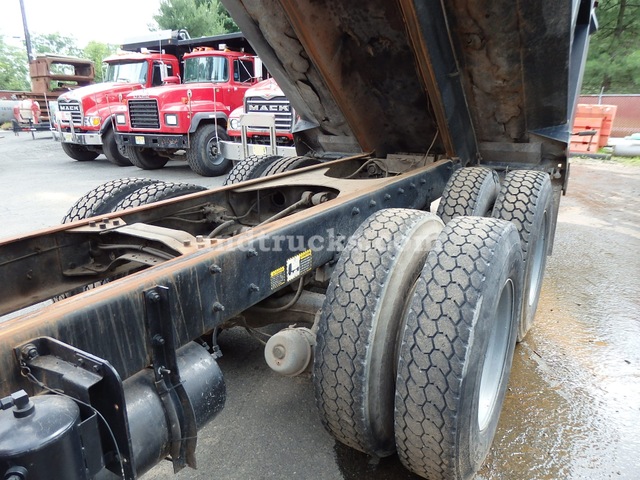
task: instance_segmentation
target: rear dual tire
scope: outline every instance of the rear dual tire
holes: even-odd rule
[[[522,304],[522,311],[518,334],[518,342],[522,341],[532,326],[540,295],[546,264],[546,260],[551,248],[552,237],[553,201],[553,192],[551,182],[548,174],[538,171],[516,170],[506,174],[504,181],[493,210],[492,216],[513,223],[520,236],[525,267],[524,282],[524,300]]]
[[[274,163],[282,159],[284,157],[277,155],[261,155],[263,156],[252,155],[236,163],[227,175],[223,185],[231,185],[258,178]]]
[[[429,254],[412,296],[408,303],[399,356],[395,404],[395,434],[399,457],[405,466],[418,475],[431,479],[470,479],[480,467],[489,450],[497,425],[510,371],[516,339],[522,293],[523,264],[518,235],[512,224],[493,219],[470,217],[461,217],[452,220],[445,228]]]
[[[350,238],[332,274],[319,322],[314,367],[314,382],[317,405],[325,428],[341,442],[365,453],[380,457],[391,455],[395,450],[393,415],[395,388],[395,368],[399,332],[402,327],[404,296],[397,293],[411,290],[432,244],[444,226],[434,214],[409,209],[386,209],[378,212],[367,219]]]
[[[319,324],[314,365],[314,386],[317,404],[323,424],[334,437],[345,444],[374,456],[390,455],[397,448],[402,462],[413,472],[426,478],[470,478],[480,466],[488,451],[496,428],[510,370],[520,310],[523,265],[518,235],[513,225],[496,219],[465,217],[452,220],[438,236],[433,248],[415,249],[416,238],[430,244],[442,223],[422,212],[393,209],[375,213],[354,233],[333,272]],[[429,223],[435,228],[426,236],[414,233]]]
[[[63,224],[113,212],[117,210],[117,206],[120,201],[135,191],[149,185],[160,183],[156,180],[140,178],[125,178],[106,182],[93,189],[81,197],[69,210],[63,218],[61,222]]]
[[[492,169],[484,167],[466,167],[455,171],[445,185],[437,211],[437,215],[446,223],[459,216],[477,216],[486,217],[490,216],[500,188],[499,178],[496,172]]]
[[[540,171],[518,170],[507,172],[501,186],[496,172],[486,167],[467,167],[456,171],[448,181],[438,207],[437,214],[446,223],[459,216],[493,216],[513,223],[520,235],[525,267],[525,289],[518,335],[518,342],[522,341],[532,326],[539,299],[546,262],[546,258],[551,249],[553,230],[553,191],[549,175]]]
[[[69,210],[62,220],[63,224],[132,208],[200,191],[206,190],[205,187],[189,184],[164,182],[156,180],[137,178],[126,178],[107,182],[93,189],[79,199]],[[89,284],[53,298],[53,301],[58,301],[73,295],[96,287],[108,282],[109,278]]]
[[[265,177],[313,165],[320,163],[320,160],[312,157],[302,156],[283,157],[278,155],[267,155],[257,156],[253,155],[237,163],[229,173],[224,183],[226,185],[238,183],[256,178]]]

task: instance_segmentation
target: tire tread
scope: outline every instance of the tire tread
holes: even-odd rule
[[[256,155],[252,155],[235,164],[228,174],[223,184],[224,185],[228,185],[235,184],[252,179],[258,178],[272,163],[277,161],[283,157],[272,155],[264,155],[260,156]]]
[[[454,218],[460,216],[484,216],[485,210],[488,201],[491,207],[498,194],[499,180],[497,173],[492,169],[484,167],[467,167],[458,170],[451,176],[444,189],[437,213],[446,224]]]
[[[107,182],[93,189],[81,197],[69,210],[63,218],[61,222],[63,224],[78,220],[82,220],[94,216],[112,212],[117,204],[125,197],[129,195],[136,190],[150,185],[160,183],[158,180],[131,177],[127,178],[114,180]]]
[[[301,156],[293,156],[291,157],[284,157],[272,163],[261,175],[261,177],[266,177],[277,174],[319,163],[319,161],[311,157]]]
[[[205,187],[193,184],[178,183],[172,182],[157,182],[159,183],[150,184],[137,189],[121,200],[116,206],[114,211],[124,210],[165,200],[196,192],[207,190]]]
[[[353,448],[374,456],[388,456],[395,450],[392,422],[393,413],[389,412],[389,439],[381,439],[371,429],[371,420],[367,411],[368,351],[372,348],[374,324],[383,300],[384,291],[395,261],[404,245],[404,241],[415,226],[423,222],[428,213],[410,209],[386,209],[378,212],[367,219],[350,238],[333,272],[322,310],[317,336],[314,370],[314,383],[317,405],[323,425],[339,441]],[[389,382],[395,381],[392,374]]]
[[[406,324],[400,350],[396,388],[396,443],[399,457],[404,465],[417,474],[433,480],[440,479],[459,478],[456,463],[457,406],[460,400],[467,351],[470,345],[474,323],[474,312],[482,298],[482,286],[502,237],[511,235],[511,241],[516,242],[516,233],[512,225],[493,218],[458,217],[447,224],[430,252],[407,311]]]

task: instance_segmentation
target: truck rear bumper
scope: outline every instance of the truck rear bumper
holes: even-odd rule
[[[51,130],[54,139],[59,142],[76,144],[83,145],[102,145],[102,139],[100,133],[92,133],[70,132],[63,132],[53,129]]]
[[[116,133],[116,141],[118,145],[157,149],[184,149],[189,148],[189,139],[188,135],[172,135],[150,134],[120,133]]]
[[[297,155],[296,150],[294,146],[276,146],[276,150],[275,153],[270,145],[248,144],[246,146],[247,149],[246,156],[273,154],[283,156],[293,156]],[[233,161],[243,160],[245,157],[245,152],[242,143],[226,141],[220,142],[221,151],[224,157]]]

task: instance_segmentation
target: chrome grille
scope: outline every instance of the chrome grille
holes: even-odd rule
[[[270,113],[275,114],[276,130],[290,132],[292,127],[293,117],[292,107],[286,97],[282,96],[277,96],[269,99],[261,97],[248,97],[246,100],[245,111],[248,113]]]
[[[159,129],[160,127],[158,107],[156,99],[143,99],[145,100],[136,99],[136,100],[128,100],[129,116],[130,123],[132,128],[148,128]]]
[[[81,105],[80,105],[79,101],[75,100],[68,101],[64,100],[58,100],[58,112],[65,112],[71,115],[71,117],[73,124],[78,126],[82,126],[82,118],[83,118]]]

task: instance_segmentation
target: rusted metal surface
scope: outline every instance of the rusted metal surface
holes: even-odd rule
[[[354,137],[363,150],[374,150],[378,156],[400,152],[426,152],[438,128],[432,114],[430,102],[415,66],[414,53],[409,43],[401,13],[395,3],[379,0],[366,2],[314,1],[250,1],[224,3],[268,66],[281,87],[296,108],[320,126],[321,133]],[[441,141],[437,138],[432,152],[444,152]]]
[[[501,0],[488,0],[480,1],[456,0],[449,3],[453,32],[461,49],[463,69],[467,96],[479,141],[526,142],[529,137],[528,131],[566,123],[570,115],[568,111],[569,55],[573,27],[572,2],[543,1],[514,3]]]
[[[152,237],[148,235],[141,236],[142,225],[135,228],[126,225],[140,224],[149,225],[148,230],[157,230],[158,222],[171,227],[175,230],[165,231],[163,243],[176,253],[186,253],[209,246],[218,241],[202,237],[210,232],[206,230],[195,230],[199,224],[177,223],[168,220],[182,212],[211,205],[221,205],[232,211],[239,208],[244,210],[257,197],[252,186],[267,185],[282,191],[282,187],[290,187],[291,180],[279,183],[278,178],[296,178],[297,189],[287,188],[288,195],[310,188],[323,188],[332,189],[342,181],[333,177],[325,177],[326,166],[311,166],[297,171],[273,176],[270,180],[260,179],[245,183],[245,189],[225,187],[212,191],[206,191],[117,213],[53,228],[0,242],[0,278],[12,278],[0,292],[0,315],[11,312],[92,283],[131,272],[132,267],[122,266],[106,275],[105,269],[112,259],[106,250],[99,258],[95,247],[103,243],[114,245],[138,241],[141,245]],[[333,162],[330,172],[363,157],[359,155]],[[343,193],[349,193],[357,184],[359,189],[363,184],[361,180],[342,182]],[[91,277],[79,277],[77,273],[78,268],[88,274],[91,270],[96,274]],[[275,206],[263,204],[262,211],[268,213],[267,208]],[[177,240],[182,240],[182,247],[176,245]]]
[[[437,129],[435,136],[440,137],[449,158],[459,158],[464,166],[478,159],[478,148],[461,81],[461,73],[450,32],[444,4],[435,2],[417,2],[413,0],[399,0],[411,45],[416,61],[416,66],[431,100],[431,108],[437,123]]]
[[[34,60],[29,63],[29,70],[34,93],[43,94],[49,94],[52,90],[61,92],[66,91],[70,88],[75,88],[93,84],[95,73],[93,62],[89,60],[70,57],[51,55],[38,55]],[[54,71],[54,66],[59,68],[60,65],[73,68],[73,74],[61,74]]]
[[[388,1],[344,2],[332,0],[294,2],[290,0],[262,2],[255,0],[223,0],[225,5],[262,56],[266,58],[278,82],[299,111],[304,112],[320,126],[323,133],[346,136],[353,135],[362,148],[375,149],[378,155],[400,152],[425,151],[438,131],[433,150],[460,156],[460,138],[466,134],[480,142],[513,144],[544,141],[530,133],[560,127],[567,131],[572,109],[572,84],[578,81],[581,64],[570,57],[580,54],[582,39],[576,32],[589,22],[590,2],[553,1],[513,2],[495,0],[440,2]],[[452,95],[458,84],[464,87],[464,95]],[[468,124],[458,120],[468,116],[472,119]],[[473,152],[464,152],[464,156],[473,156]]]
[[[127,378],[150,363],[148,334],[145,325],[144,291],[161,285],[168,288],[170,316],[174,322],[177,345],[183,345],[274,293],[299,277],[287,278],[274,286],[273,273],[286,265],[291,256],[309,250],[308,272],[332,260],[341,244],[368,215],[381,208],[394,207],[421,208],[439,196],[451,172],[451,161],[441,161],[402,176],[368,181],[342,180],[343,191],[339,197],[282,219],[158,265],[0,324],[0,349],[3,353],[0,366],[0,391],[4,393],[21,388],[29,389],[28,383],[20,376],[14,356],[10,353],[15,346],[39,336],[50,336],[109,361],[123,378]],[[292,179],[307,176],[309,184],[318,173],[312,168],[308,172],[255,183],[253,189],[259,192],[262,182],[274,187],[279,181],[282,186],[292,184]],[[74,224],[56,229],[53,233],[26,240],[48,239],[52,253],[66,228],[74,228]],[[133,210],[132,217],[159,215],[153,207]],[[39,252],[34,252],[28,260],[15,259],[16,262],[40,262]],[[201,201],[202,194],[196,194],[181,202],[191,203]],[[25,251],[23,242],[15,241],[16,251]],[[57,255],[51,255],[52,269],[60,268],[55,262]],[[14,245],[5,243],[0,250],[5,251]],[[179,202],[165,202],[176,209]],[[125,212],[120,214],[125,221],[128,217]],[[228,187],[217,193],[228,191]]]

